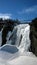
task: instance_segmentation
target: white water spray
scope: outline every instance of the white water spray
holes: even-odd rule
[[[30,26],[27,24],[22,24],[15,26],[13,31],[12,32],[12,33],[10,37],[10,41],[8,42],[7,43],[11,42],[9,43],[12,44],[13,44],[17,46],[21,52],[28,51],[29,51],[30,43],[29,35],[30,31]]]

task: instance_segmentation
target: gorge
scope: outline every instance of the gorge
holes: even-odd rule
[[[4,25],[1,27],[3,27],[3,31],[1,28],[0,36],[1,34],[0,38],[1,38],[0,41],[2,38],[2,40],[1,44],[0,42],[1,46],[5,44],[9,44],[16,45],[19,49],[21,52],[29,51],[32,52],[37,56],[37,18],[34,19],[34,21],[33,19],[31,23],[26,23],[22,24],[17,22],[15,22],[11,20],[5,20],[8,21],[4,24],[3,22]],[[12,21],[12,22],[11,23],[11,21]],[[1,36],[2,36],[3,37],[1,37]]]

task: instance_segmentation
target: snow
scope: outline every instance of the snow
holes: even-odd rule
[[[25,56],[21,56],[19,57],[14,59],[8,62],[9,65],[37,65],[37,58]]]
[[[37,65],[37,59],[35,56],[32,52],[23,52],[22,54],[21,51],[19,51],[18,47],[15,46],[14,45],[7,44],[1,47],[1,49],[0,49],[0,63],[1,65],[25,65],[25,64],[27,65],[28,64],[29,65],[30,64],[30,65]],[[14,50],[16,51],[15,49],[18,49],[18,51],[14,53],[12,52]],[[11,48],[11,51],[8,52],[7,49],[10,50],[9,47]],[[12,48],[15,48],[12,50]],[[8,47],[8,48],[7,48]]]
[[[6,64],[8,60],[16,58],[16,57],[19,57],[19,55],[21,53],[17,52],[19,50],[17,50],[17,47],[12,45],[9,45],[7,44],[5,45],[0,48],[0,62],[3,65],[3,64]],[[14,53],[13,50],[14,50]],[[13,49],[12,48],[13,48]],[[9,51],[8,51],[9,50]],[[17,50],[17,51],[16,51]]]

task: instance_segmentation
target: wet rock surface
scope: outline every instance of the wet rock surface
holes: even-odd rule
[[[33,20],[32,21],[30,25],[30,34],[31,46],[31,50],[37,57],[37,18],[36,18]]]

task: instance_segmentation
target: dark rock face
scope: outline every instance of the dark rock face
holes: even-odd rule
[[[31,47],[30,51],[33,52],[37,57],[37,18],[36,18],[33,20],[32,21],[30,25],[30,37],[31,43]]]
[[[8,25],[5,25],[3,30],[2,33],[2,45],[6,44],[6,37],[9,31],[12,31],[12,26]]]
[[[15,25],[16,26],[18,23],[15,21],[10,19],[6,20],[4,20],[0,19],[0,31],[3,27],[2,36],[2,42],[1,46],[7,43],[5,42],[7,41],[6,38],[9,31],[11,31],[11,33]]]

